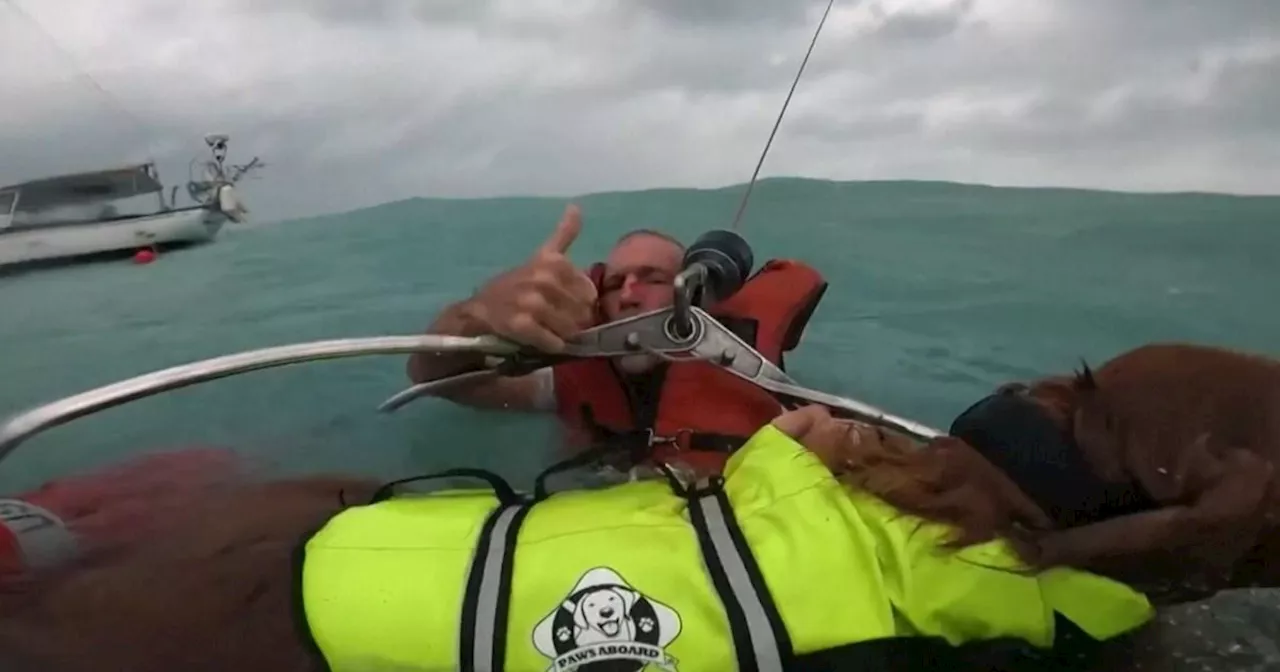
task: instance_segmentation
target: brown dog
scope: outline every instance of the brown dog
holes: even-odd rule
[[[922,448],[899,439],[865,444],[844,456],[846,482],[877,494],[908,513],[957,525],[956,545],[982,542],[998,536],[1009,537],[1029,564],[1040,567],[1063,565],[1085,568],[1129,582],[1164,602],[1192,600],[1235,586],[1280,586],[1280,537],[1275,522],[1279,506],[1273,471],[1280,454],[1280,362],[1214,347],[1180,344],[1153,344],[1125,352],[1093,371],[1086,366],[1077,374],[1003,386],[995,396],[1022,397],[1038,407],[1044,429],[1061,436],[1059,453],[1021,458],[1007,452],[1028,450],[1035,441],[992,447],[990,432],[974,431],[970,443],[948,436]],[[1063,515],[1098,509],[1100,501],[1129,498],[1129,513],[1092,520]],[[1019,483],[1009,468],[996,467],[998,460],[1028,474],[1052,464],[1064,465],[1032,483]],[[1058,508],[1070,511],[1050,511],[1043,490],[1059,489]]]
[[[1202,591],[1252,585],[1280,586],[1280,538],[1275,520],[1280,504],[1273,473],[1280,456],[1280,362],[1262,356],[1191,344],[1154,344],[1128,351],[1092,372],[1086,367],[1064,387],[1061,380],[1045,381],[1026,390],[1030,397],[1056,409],[1067,432],[1097,475],[1110,483],[1133,482],[1161,507],[1045,536],[1038,544],[1045,562],[1091,567],[1130,578],[1141,575],[1150,581],[1158,564],[1172,581],[1183,582],[1198,573]]]

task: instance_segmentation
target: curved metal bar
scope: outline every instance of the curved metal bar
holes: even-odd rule
[[[108,408],[171,390],[262,369],[313,361],[370,355],[409,354],[419,352],[471,352],[501,357],[514,355],[522,350],[518,345],[493,336],[467,337],[440,335],[417,335],[338,339],[293,344],[231,354],[164,369],[70,396],[26,411],[10,418],[0,429],[0,461],[6,457],[23,442],[42,431]],[[730,372],[776,394],[823,404],[844,415],[891,428],[926,441],[943,433],[937,430],[852,399],[831,395],[799,386],[781,371],[755,371],[742,356],[725,366]],[[634,350],[633,336],[659,324],[665,324],[667,316],[658,311],[640,321],[626,320],[610,325],[623,331],[602,331],[593,347],[584,348],[582,356],[612,356]],[[378,410],[391,412],[421,397],[451,386],[501,375],[490,367],[412,386],[384,401]],[[721,348],[724,344],[713,340],[692,349],[689,354],[697,359]],[[605,342],[624,338],[632,347],[599,347]],[[705,328],[704,318],[696,308],[690,308],[695,324]],[[752,354],[762,361],[763,357],[743,344],[734,352]]]
[[[11,418],[0,429],[0,460],[4,459],[24,441],[37,433],[92,413],[167,391],[257,370],[313,361],[370,355],[409,354],[417,352],[479,352],[500,355],[514,353],[518,346],[494,337],[465,337],[438,335],[417,335],[338,339],[292,344],[242,352],[167,368],[87,391],[30,409]]]
[[[378,412],[391,413],[419,398],[458,385],[477,380],[496,377],[500,374],[495,369],[482,369],[484,370],[471,371],[447,377],[416,384],[401,391],[390,397],[378,406]]]
[[[915,421],[895,415],[871,405],[851,398],[834,395],[807,388],[781,383],[767,379],[754,381],[758,386],[780,395],[825,406],[832,410],[833,415],[847,417],[859,421],[897,431],[920,441],[926,442],[947,435],[943,431]]]

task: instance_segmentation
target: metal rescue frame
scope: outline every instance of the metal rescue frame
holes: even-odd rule
[[[90,390],[29,409],[8,419],[0,428],[0,461],[36,434],[84,416],[167,391],[264,369],[315,361],[373,355],[404,355],[419,352],[453,353],[469,352],[485,354],[484,363],[477,368],[412,386],[382,402],[378,410],[391,413],[414,400],[453,385],[492,377],[522,375],[566,360],[648,353],[672,362],[705,361],[766,390],[785,403],[812,403],[827,406],[835,415],[891,429],[925,441],[940,435],[940,431],[855,400],[804,387],[698,306],[683,298],[674,306],[590,328],[571,341],[560,354],[544,354],[494,336],[466,337],[442,335],[388,336],[314,341],[240,352],[159,370]]]

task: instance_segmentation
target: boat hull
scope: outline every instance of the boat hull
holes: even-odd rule
[[[18,264],[74,258],[148,247],[197,244],[211,241],[228,219],[225,214],[205,207],[192,207],[122,219],[36,226],[17,229],[0,229],[0,267]]]

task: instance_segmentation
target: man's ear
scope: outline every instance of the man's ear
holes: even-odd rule
[[[587,269],[587,276],[596,287],[598,292],[602,289],[606,268],[605,262],[595,262]]]
[[[596,288],[597,294],[594,310],[596,324],[603,324],[606,320],[602,305],[603,286],[605,277],[606,267],[605,263],[601,262],[596,262],[589,267],[586,274],[592,283]]]

